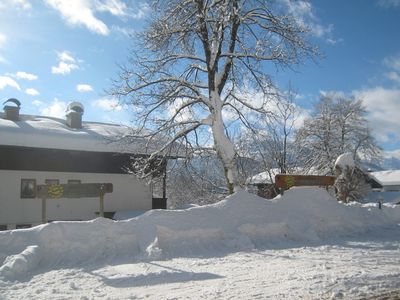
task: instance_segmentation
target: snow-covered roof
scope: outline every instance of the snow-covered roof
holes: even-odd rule
[[[151,144],[146,147],[147,140],[143,138],[135,138],[133,143],[122,143],[119,139],[133,135],[133,129],[127,126],[94,122],[82,122],[82,128],[78,129],[72,128],[66,125],[66,121],[62,119],[50,117],[25,115],[20,115],[19,121],[12,121],[4,118],[4,114],[0,113],[0,145],[55,149],[103,152],[112,152],[142,154],[148,154],[155,150],[161,146],[161,142]]]
[[[275,182],[275,175],[279,174],[281,169],[275,168],[268,171],[262,172],[255,175],[247,179],[246,183],[250,185],[265,184],[271,184]]]
[[[400,185],[400,170],[386,170],[388,171],[384,171],[370,172],[369,174],[371,175],[383,186]]]

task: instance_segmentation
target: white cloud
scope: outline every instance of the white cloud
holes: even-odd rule
[[[379,0],[378,3],[381,6],[386,8],[395,7],[400,7],[400,0]]]
[[[293,127],[296,129],[298,129],[303,126],[305,120],[310,118],[311,116],[311,111],[307,109],[305,109],[297,105],[295,105],[296,109],[296,113],[294,117],[293,118]]]
[[[21,71],[19,71],[14,75],[19,79],[25,79],[30,81],[35,80],[39,79],[38,78],[38,76],[33,74]]]
[[[390,80],[396,83],[400,84],[400,74],[397,72],[393,71],[391,72],[385,73],[385,76]]]
[[[4,46],[6,42],[6,38],[7,39],[5,35],[1,33],[0,34],[0,47]]]
[[[147,16],[146,15],[150,13],[151,9],[149,5],[146,3],[141,3],[135,12],[131,12],[130,15],[132,18],[137,19],[142,19]]]
[[[1,33],[0,34],[0,50],[5,44],[7,39],[5,35]],[[0,53],[0,63],[6,63],[7,61]]]
[[[226,122],[232,122],[238,119],[238,113],[231,108],[229,107],[223,110],[222,113],[223,120]],[[186,113],[186,115],[181,116],[182,120],[188,120],[193,119],[193,116],[188,113]]]
[[[337,39],[331,38],[327,38],[326,41],[328,44],[335,45],[339,43],[345,42],[343,41],[345,40],[341,38]]]
[[[78,69],[80,67],[76,64],[76,60],[69,51],[64,51],[57,54],[58,58],[58,62],[59,61],[57,66],[52,66],[51,71],[54,74],[58,74],[65,75],[70,74],[73,70]]]
[[[326,42],[333,45],[343,41],[341,38],[337,39],[333,38],[334,25],[330,24],[326,26],[321,24],[314,12],[313,6],[309,1],[301,0],[296,1],[288,0],[280,0],[283,5],[287,8],[289,13],[295,18],[299,25],[303,26],[309,29],[312,35],[316,37],[325,39]]]
[[[14,88],[18,90],[22,90],[21,89],[19,85],[15,80],[10,77],[6,76],[0,76],[0,90],[1,90],[8,86]]]
[[[79,84],[76,86],[76,90],[79,92],[89,92],[93,91],[93,89],[91,85],[85,84]]]
[[[46,3],[59,12],[69,25],[82,25],[86,27],[91,31],[103,35],[109,35],[109,30],[106,24],[94,16],[93,5],[94,1],[76,0],[71,0],[67,1],[63,0],[45,0]]]
[[[167,111],[168,117],[173,117],[175,114],[175,121],[180,122],[185,122],[191,120],[200,118],[200,116],[196,115],[195,111],[191,106],[181,109],[187,102],[191,100],[190,99],[180,98],[178,99],[177,99],[167,107]],[[180,110],[181,108],[180,112],[178,113],[179,108]]]
[[[32,103],[34,106],[42,106],[44,103],[42,101],[38,100],[33,100]]]
[[[28,10],[32,8],[32,7],[29,1],[27,0],[11,0],[11,2],[15,5],[16,5],[20,8],[25,9],[23,10]]]
[[[385,158],[389,158],[396,157],[394,158],[400,159],[400,150],[393,150],[391,151],[383,151],[382,153]]]
[[[67,103],[63,101],[59,101],[56,97],[53,102],[48,106],[41,109],[40,108],[40,113],[45,116],[55,117],[60,118],[64,118],[65,116],[67,105]]]
[[[398,56],[393,56],[385,58],[384,60],[384,64],[391,69],[397,70],[400,71],[400,55],[396,55]]]
[[[368,119],[377,139],[384,142],[393,141],[400,141],[400,132],[399,130],[400,126],[399,109],[400,89],[386,89],[382,87],[377,87],[353,92],[355,96],[361,98],[368,111]]]
[[[126,16],[128,8],[127,7],[125,3],[119,0],[106,0],[104,1],[98,1],[97,0],[95,9],[100,12],[108,12],[113,15],[118,16]]]
[[[312,6],[310,2],[301,0],[298,1],[284,0],[281,2],[285,3],[291,13],[297,16],[301,16],[302,17],[304,16],[313,17],[314,19],[314,15],[312,11]]]
[[[12,7],[13,8],[27,10],[31,9],[32,7],[29,1],[27,0],[2,0],[0,3],[0,10]]]
[[[92,106],[107,111],[121,111],[123,107],[119,104],[118,100],[114,99],[105,98],[101,98],[101,99],[96,100],[91,103]]]
[[[320,90],[319,93],[321,97],[325,97],[340,98],[347,98],[348,96],[345,92],[341,91],[334,91],[324,90]]]
[[[113,32],[121,34],[128,37],[132,36],[135,32],[136,31],[131,28],[127,27],[122,27],[115,25],[113,25],[111,29],[112,29]]]
[[[59,53],[58,54],[58,59],[61,61],[75,63],[76,61],[72,56],[72,54],[68,51],[64,51]]]
[[[53,74],[59,74],[64,75],[69,74],[73,71],[72,70],[80,68],[75,64],[70,64],[63,62],[59,62],[58,66],[52,66],[51,70]]]
[[[334,28],[333,24],[329,24],[328,26],[324,26],[320,24],[315,23],[311,23],[307,26],[309,26],[311,31],[313,35],[319,38],[321,38],[332,34]],[[332,41],[332,39],[328,39],[331,41]]]
[[[36,96],[40,94],[36,89],[32,88],[29,88],[25,90],[25,93],[32,96]]]
[[[394,83],[396,84],[400,84],[400,55],[396,55],[398,56],[392,56],[388,57],[383,60],[383,65],[387,67],[388,68],[388,72],[384,73],[383,75],[388,79]]]
[[[140,19],[147,15],[150,10],[149,4],[140,4],[135,8],[129,8],[124,1],[120,0],[68,0],[70,1],[62,0],[44,0],[48,5],[59,12],[65,21],[69,24],[75,26],[84,26],[92,32],[102,35],[108,35],[110,32],[109,27],[101,20],[96,15],[96,13],[107,13],[120,18],[127,18]]]

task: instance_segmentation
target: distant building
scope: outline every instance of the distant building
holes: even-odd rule
[[[275,185],[275,175],[280,173],[280,169],[272,169],[269,171],[263,172],[255,175],[247,179],[246,185],[247,185],[249,191],[254,193],[261,197],[268,199],[274,198],[278,195],[279,191]]]
[[[373,192],[368,195],[364,201],[367,202],[376,202],[381,201],[384,203],[400,204],[400,170],[388,170],[384,171],[369,172],[368,174]]]
[[[126,126],[82,121],[84,110],[83,106],[77,102],[72,103],[68,108],[65,119],[26,115],[19,115],[20,103],[17,99],[10,99],[4,103],[4,113],[0,113],[0,230],[29,227],[41,223],[41,200],[36,198],[36,185],[44,184],[113,183],[114,193],[106,194],[104,207],[105,215],[111,217],[116,211],[142,211],[154,208],[166,208],[165,184],[162,198],[153,198],[152,186],[125,171],[132,158],[147,156],[147,141],[138,139],[128,144],[121,143],[117,139],[131,134],[132,129]],[[47,220],[89,220],[97,217],[99,212],[99,199],[90,198],[64,199],[47,200]]]
[[[279,168],[273,168],[268,171],[262,172],[251,177],[247,179],[246,184],[249,191],[256,194],[261,197],[268,199],[274,198],[280,193],[279,188],[276,187],[275,182],[275,176],[282,173]],[[326,175],[328,171],[326,170],[317,171],[313,169],[308,169],[306,170],[299,167],[295,167],[286,174],[297,175]]]
[[[374,183],[374,184],[373,188],[377,189],[383,192],[389,192],[393,191],[396,192],[400,191],[400,170],[388,170],[386,171],[382,171],[372,172],[368,173],[370,178]]]

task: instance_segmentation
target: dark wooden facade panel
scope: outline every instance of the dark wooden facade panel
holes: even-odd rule
[[[81,151],[73,150],[51,149],[35,148],[11,146],[0,146],[0,170],[17,170],[40,171],[69,172],[98,173],[103,173],[126,174],[125,167],[129,166],[132,154],[126,154],[99,152]]]

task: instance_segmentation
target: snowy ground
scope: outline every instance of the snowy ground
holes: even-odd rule
[[[0,285],[0,293],[4,299],[181,299],[263,299],[267,298],[276,299],[282,298],[299,299],[353,299],[383,295],[389,292],[400,291],[400,257],[399,242],[392,242],[379,239],[375,241],[351,242],[341,245],[330,245],[271,250],[255,250],[224,255],[219,257],[199,258],[177,258],[159,261],[135,262],[101,266],[97,265],[55,270],[30,276],[19,282]]]
[[[283,197],[270,201],[241,192],[217,204],[177,211],[152,211],[132,220],[115,222],[99,219],[89,222],[57,222],[26,230],[0,232],[0,299],[244,299],[286,298],[293,299],[360,299],[373,297],[395,299],[400,298],[400,206],[392,206],[379,211],[376,207],[346,206],[338,203],[323,190],[304,188],[290,190]]]

